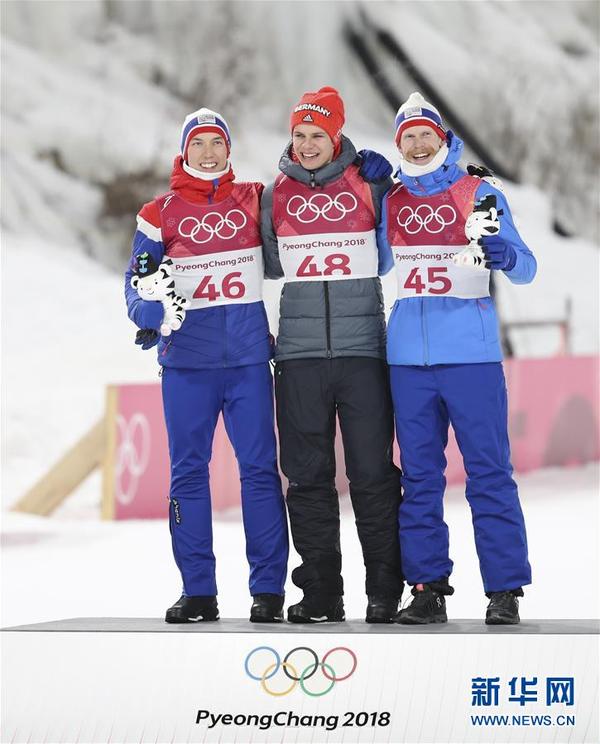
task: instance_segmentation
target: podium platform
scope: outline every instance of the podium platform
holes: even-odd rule
[[[600,620],[584,620],[560,619],[544,620],[526,620],[515,626],[487,626],[480,620],[469,619],[453,620],[446,624],[422,626],[409,626],[394,624],[368,624],[361,620],[348,620],[342,623],[329,623],[306,625],[288,623],[274,624],[252,624],[246,619],[221,619],[217,622],[178,624],[168,624],[161,618],[73,618],[4,628],[3,632],[32,632],[153,633],[224,633],[277,634],[281,633],[324,634],[441,634],[515,634],[592,635],[600,633]]]
[[[215,623],[167,624],[160,618],[74,618],[3,628],[2,742],[63,743],[228,742],[344,742],[445,743],[456,742],[598,742],[598,661],[600,624],[598,620],[526,620],[516,626],[486,626],[482,620],[463,619],[431,626],[368,625],[361,620],[319,625],[251,624],[245,619],[223,619]]]

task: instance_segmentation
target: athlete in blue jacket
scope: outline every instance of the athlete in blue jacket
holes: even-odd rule
[[[466,496],[472,511],[476,545],[488,604],[486,624],[519,623],[517,596],[523,596],[522,586],[531,583],[525,527],[511,466],[507,426],[507,401],[496,312],[489,291],[489,269],[502,271],[514,283],[531,283],[536,273],[536,260],[517,233],[504,194],[486,181],[467,175],[457,164],[464,144],[443,126],[439,112],[416,92],[400,108],[396,118],[396,141],[400,154],[399,183],[386,194],[379,233],[390,247],[389,264],[395,263],[399,293],[388,324],[387,356],[390,366],[397,435],[401,452],[403,499],[398,516],[403,567],[407,581],[413,585],[413,602],[397,616],[401,624],[447,622],[444,596],[454,593],[448,581],[453,565],[449,557],[448,529],[443,519],[444,471],[449,422],[453,425],[467,474]],[[478,250],[484,258],[483,264],[476,257]],[[468,248],[466,233],[473,242]]]
[[[157,356],[162,369],[162,392],[171,464],[171,479],[169,516],[174,556],[183,580],[183,596],[166,612],[166,622],[218,620],[208,467],[217,418],[221,412],[239,464],[247,560],[250,565],[251,621],[281,621],[288,553],[287,523],[276,457],[273,405],[273,386],[269,363],[273,351],[262,295],[263,270],[259,218],[262,183],[237,183],[229,161],[230,133],[223,117],[205,108],[187,116],[182,130],[181,155],[176,158],[171,178],[171,191],[144,205],[138,214],[132,260],[126,275],[125,291],[129,316],[140,329],[137,342],[147,349],[157,342],[164,311],[161,303],[141,299],[131,284],[131,277],[150,261],[158,265],[165,256],[171,259],[175,289],[192,303],[181,328],[159,339]]]

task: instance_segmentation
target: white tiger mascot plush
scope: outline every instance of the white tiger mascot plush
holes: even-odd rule
[[[486,236],[496,235],[500,229],[498,216],[503,214],[502,210],[497,210],[495,196],[490,194],[485,197],[475,205],[473,211],[468,217],[465,224],[465,234],[469,244],[453,256],[453,263],[458,266],[475,268],[483,270],[487,269],[489,265],[486,260],[486,256],[482,246],[481,239]],[[486,181],[503,194],[504,188],[502,182],[487,167],[469,163],[467,167],[468,174]]]
[[[175,283],[171,276],[172,259],[164,258],[161,264],[157,266],[151,255],[146,252],[137,257],[134,275],[131,278],[131,285],[143,300],[162,302],[164,313],[160,331],[163,336],[167,336],[181,327],[185,318],[185,310],[190,304],[189,300],[176,292]]]

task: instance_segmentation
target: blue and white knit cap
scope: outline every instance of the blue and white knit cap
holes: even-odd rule
[[[213,132],[222,136],[226,141],[228,156],[231,148],[231,139],[228,125],[224,117],[218,113],[206,108],[202,108],[192,113],[187,115],[182,127],[181,138],[181,153],[185,161],[187,161],[187,149],[190,139],[200,131]]]
[[[395,120],[395,125],[396,129],[395,138],[396,145],[398,146],[400,141],[401,135],[404,130],[412,126],[430,126],[442,140],[446,141],[446,132],[443,126],[441,116],[439,112],[431,103],[427,102],[419,92],[413,92],[409,97],[406,102],[401,105],[397,113]]]

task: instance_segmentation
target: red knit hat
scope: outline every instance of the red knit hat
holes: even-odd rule
[[[337,90],[326,85],[315,92],[306,92],[292,111],[290,122],[291,133],[298,124],[310,124],[321,128],[328,134],[335,147],[339,144],[341,137],[341,131],[345,121],[344,104]]]

